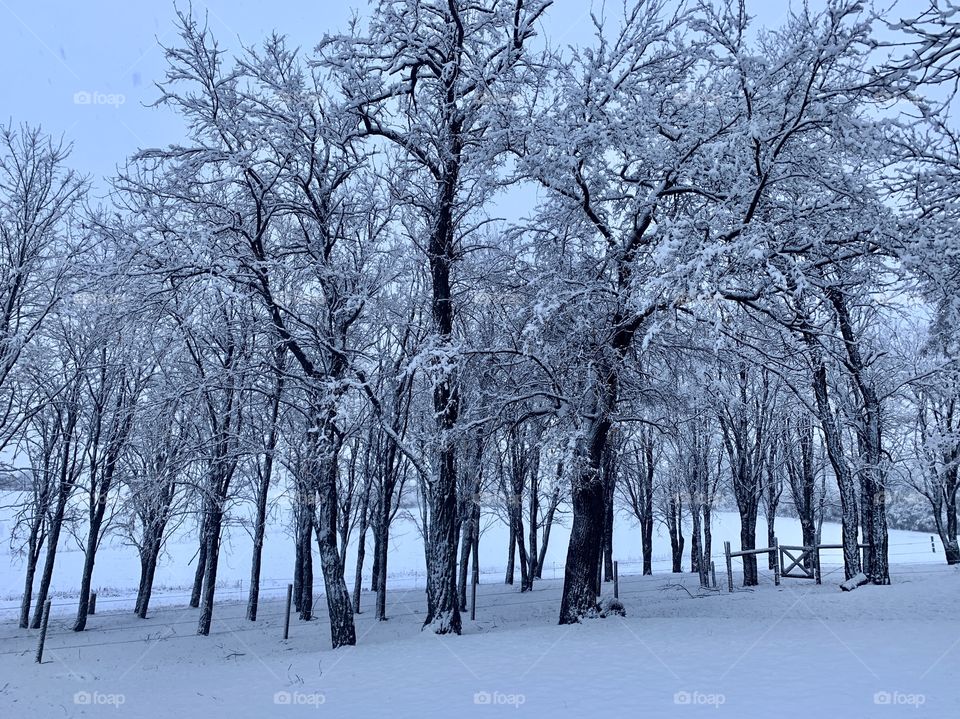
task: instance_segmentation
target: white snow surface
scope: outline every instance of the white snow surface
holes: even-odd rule
[[[657,538],[655,576],[639,577],[639,531],[624,520],[614,537],[621,568],[620,594],[628,616],[590,620],[575,626],[557,626],[562,580],[552,578],[553,561],[562,567],[568,531],[557,527],[544,579],[528,594],[502,583],[504,528],[494,524],[481,541],[481,563],[487,571],[478,592],[476,622],[464,617],[464,636],[439,637],[423,631],[422,548],[412,525],[399,526],[393,551],[387,623],[373,620],[374,594],[364,592],[357,622],[358,646],[331,650],[323,600],[317,601],[319,619],[308,623],[292,619],[290,640],[283,641],[283,591],[290,566],[289,537],[274,530],[266,543],[265,576],[273,580],[256,623],[245,621],[241,589],[230,584],[246,578],[248,557],[239,532],[233,531],[210,637],[195,636],[197,610],[183,607],[194,540],[186,535],[174,543],[158,581],[173,589],[159,595],[146,621],[131,615],[130,591],[136,584],[137,563],[133,549],[110,543],[97,561],[95,586],[109,587],[84,633],[70,632],[80,553],[67,551],[58,562],[54,611],[42,665],[33,662],[38,631],[17,629],[14,611],[23,571],[15,557],[0,556],[0,593],[8,610],[0,614],[0,717],[237,717],[685,717],[960,717],[960,619],[957,615],[960,571],[945,565],[941,548],[932,553],[928,534],[891,532],[892,587],[863,586],[853,593],[841,593],[839,558],[825,556],[824,585],[788,578],[777,588],[762,561],[760,587],[742,590],[735,559],[736,592],[726,592],[721,542],[738,538],[736,515],[720,514],[715,529],[719,591],[699,590],[696,576],[669,574],[662,537]],[[799,543],[799,529],[792,519],[777,520],[781,544]],[[823,540],[835,541],[840,530],[826,525]]]

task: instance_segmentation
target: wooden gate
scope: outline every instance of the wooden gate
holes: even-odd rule
[[[795,546],[779,545],[780,554],[781,576],[787,578],[818,579],[816,570],[818,557],[817,546]]]

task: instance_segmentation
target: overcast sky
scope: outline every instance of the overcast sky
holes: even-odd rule
[[[62,135],[74,144],[73,166],[97,179],[111,175],[117,164],[140,147],[162,146],[180,138],[180,122],[165,110],[146,107],[158,97],[154,83],[163,77],[165,63],[160,45],[174,43],[174,4],[168,0],[53,0],[0,0],[0,122],[40,124],[49,134]],[[274,28],[290,37],[295,44],[310,50],[325,33],[344,29],[352,12],[368,13],[367,1],[339,2],[328,0],[193,0],[194,14],[207,13],[211,27],[223,47],[236,50],[240,43],[256,44]],[[588,39],[590,3],[586,0],[556,0],[541,28],[554,44],[578,43]],[[747,5],[759,24],[777,25],[789,4],[784,0],[751,0]],[[898,14],[908,15],[924,6],[927,0],[899,0]],[[619,7],[621,0],[613,0],[607,7]],[[823,0],[809,0],[814,7]]]

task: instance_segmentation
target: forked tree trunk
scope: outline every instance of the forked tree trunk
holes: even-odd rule
[[[209,512],[207,506],[207,500],[204,499],[202,511],[202,516],[199,535],[199,544],[197,556],[197,563],[189,605],[193,608],[199,608],[202,593],[203,581],[206,572],[207,550],[207,546],[205,538],[207,533],[206,525]]]
[[[873,584],[890,585],[889,569],[888,532],[886,512],[886,494],[884,466],[886,462],[882,444],[883,433],[881,400],[873,383],[866,375],[866,365],[860,353],[860,344],[850,317],[845,296],[837,288],[829,287],[826,293],[835,310],[839,327],[844,343],[846,358],[844,366],[848,369],[859,404],[857,432],[861,458],[860,484],[862,503],[862,522],[864,542],[867,546],[864,552],[865,562],[864,572]]]
[[[149,542],[141,551],[141,574],[134,612],[140,619],[145,619],[148,611],[149,604],[152,594],[152,589],[159,557],[162,539],[158,537],[152,537]]]
[[[336,455],[322,459],[317,470],[317,527],[316,532],[325,590],[330,626],[332,648],[356,644],[356,637],[353,612],[344,577],[344,572],[340,555],[337,548],[337,509]],[[331,435],[328,439],[328,446],[332,446],[333,439]]]
[[[812,385],[816,402],[818,418],[822,429],[827,453],[836,478],[840,494],[842,535],[845,579],[850,579],[861,572],[861,564],[858,546],[858,517],[855,485],[844,454],[840,431],[830,403],[827,380],[826,367],[814,334],[811,330],[804,333],[804,338],[810,352],[813,368]]]
[[[39,535],[39,525],[36,521],[32,521],[27,544],[28,549],[27,554],[23,597],[21,603],[19,619],[19,627],[24,629],[29,627],[33,587],[36,572],[43,545],[43,540]]]
[[[66,493],[61,490],[55,510],[50,519],[46,553],[43,570],[41,576],[33,618],[31,624],[31,629],[39,629],[42,621],[43,607],[48,595],[57,553],[59,538],[62,528],[67,498]]]
[[[218,568],[220,543],[223,518],[223,510],[219,505],[212,508],[205,524],[205,542],[206,553],[205,572],[203,578],[203,587],[200,604],[200,613],[197,634],[206,636],[210,633],[215,596]]]
[[[555,488],[544,522],[542,540],[537,561],[536,578],[542,579],[543,571],[552,527],[556,510],[559,504],[559,489]],[[557,474],[558,480],[562,474],[562,465],[559,464]]]

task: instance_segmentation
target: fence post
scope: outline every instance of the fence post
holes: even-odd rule
[[[724,541],[724,547],[727,573],[728,587],[728,592],[733,593],[732,563],[731,552],[731,546],[729,541]]]
[[[715,562],[711,561],[710,567],[712,588],[715,589],[717,588],[717,583],[715,567]]]
[[[478,576],[475,572],[472,576],[471,596],[470,619],[471,621],[475,621],[476,617],[476,599],[478,579]]]
[[[933,553],[936,553],[936,549],[934,536],[932,534],[930,538],[931,540],[931,549]]]
[[[36,663],[42,663],[42,658],[47,631],[52,600],[48,599],[45,601],[40,634],[36,656]]]
[[[288,584],[285,617],[284,632],[283,639],[287,640],[289,636],[290,617],[292,600],[293,586],[292,584]]]
[[[619,598],[619,590],[618,567],[618,561],[614,561],[613,564],[614,595],[615,600]]]
[[[774,537],[773,544],[774,574],[775,585],[779,587],[781,578],[781,569],[779,551],[779,543],[777,537]]]
[[[88,606],[88,615],[95,615],[96,613],[97,592],[91,592],[90,599]]]
[[[814,563],[815,581],[818,586],[822,583],[821,578],[820,548],[820,547],[817,543],[814,546]]]

